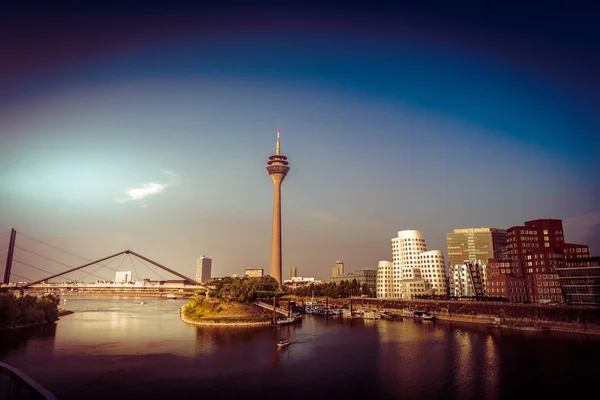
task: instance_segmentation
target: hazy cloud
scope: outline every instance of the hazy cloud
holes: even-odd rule
[[[386,225],[382,223],[377,221],[364,218],[363,219],[362,217],[357,219],[357,224],[368,229],[378,230],[382,230],[387,229]]]
[[[569,217],[563,220],[563,226],[564,230],[573,241],[578,242],[584,242],[580,244],[586,244],[585,241],[593,235],[595,231],[600,230],[600,211],[596,211],[589,213]]]
[[[339,218],[334,215],[323,212],[315,212],[312,214],[314,218],[320,221],[330,223],[335,223],[339,221]]]
[[[149,196],[160,194],[168,187],[173,186],[177,186],[181,184],[181,177],[169,170],[164,170],[163,173],[167,175],[168,178],[166,182],[157,182],[143,183],[138,187],[127,189],[126,192],[128,197],[126,198],[115,199],[116,202],[123,203],[131,201],[141,200]],[[142,207],[147,209],[148,205],[144,203]]]

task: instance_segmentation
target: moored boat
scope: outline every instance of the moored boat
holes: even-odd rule
[[[408,318],[424,320],[435,320],[436,318],[435,316],[428,313],[429,312],[423,311],[405,309],[404,311],[403,309],[401,316],[404,318]]]
[[[278,319],[272,322],[273,327],[274,326],[278,326],[283,325],[293,324],[297,322],[297,319],[294,317],[290,317],[288,318]]]
[[[382,314],[380,312],[374,311],[364,311],[363,316],[364,319],[380,319],[382,318]]]
[[[170,294],[167,294],[166,298],[169,299],[175,299],[178,297],[174,294],[172,293],[168,293]]]

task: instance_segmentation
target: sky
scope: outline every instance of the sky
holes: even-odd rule
[[[592,10],[555,3],[539,8],[533,3],[464,6],[430,2],[408,5],[344,3],[343,9],[322,1],[320,7],[304,2],[241,6],[228,2],[200,7],[173,1],[168,9],[155,4],[85,2],[74,7],[8,9],[0,24],[2,55],[0,68],[0,256],[3,261],[10,228],[18,230],[15,273],[33,280],[48,275],[23,263],[54,272],[130,249],[193,278],[197,256],[213,258],[213,276],[243,274],[245,268],[269,268],[273,187],[264,166],[275,149],[277,127],[281,125],[281,149],[292,167],[282,186],[283,230],[283,277],[287,279],[289,267],[297,266],[299,275],[327,279],[337,259],[345,262],[347,271],[376,266],[379,260],[391,260],[390,240],[402,229],[422,230],[429,248],[446,251],[445,234],[456,228],[490,226],[505,229],[539,217],[563,219],[566,241],[588,244],[596,256],[600,250],[600,164],[598,160],[600,121],[600,28],[594,23]]]

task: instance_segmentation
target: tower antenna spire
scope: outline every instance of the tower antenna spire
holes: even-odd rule
[[[276,155],[280,155],[280,128],[278,125],[277,131],[277,135],[276,150]]]

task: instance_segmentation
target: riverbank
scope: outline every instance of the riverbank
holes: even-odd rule
[[[58,314],[59,317],[69,315],[74,313],[75,312],[67,310],[59,309]]]
[[[404,309],[413,309],[426,311],[436,316],[438,320],[445,321],[485,325],[493,328],[529,331],[571,333],[575,334],[600,336],[600,313],[598,308],[588,308],[568,306],[555,306],[536,304],[493,303],[451,301],[413,300],[352,299],[352,303],[355,308],[364,307],[370,307],[398,314]]]
[[[248,327],[269,326],[271,321],[268,315],[254,305],[231,302],[225,303],[196,299],[183,305],[180,309],[180,317],[181,321],[192,325],[200,326],[243,327]]]

